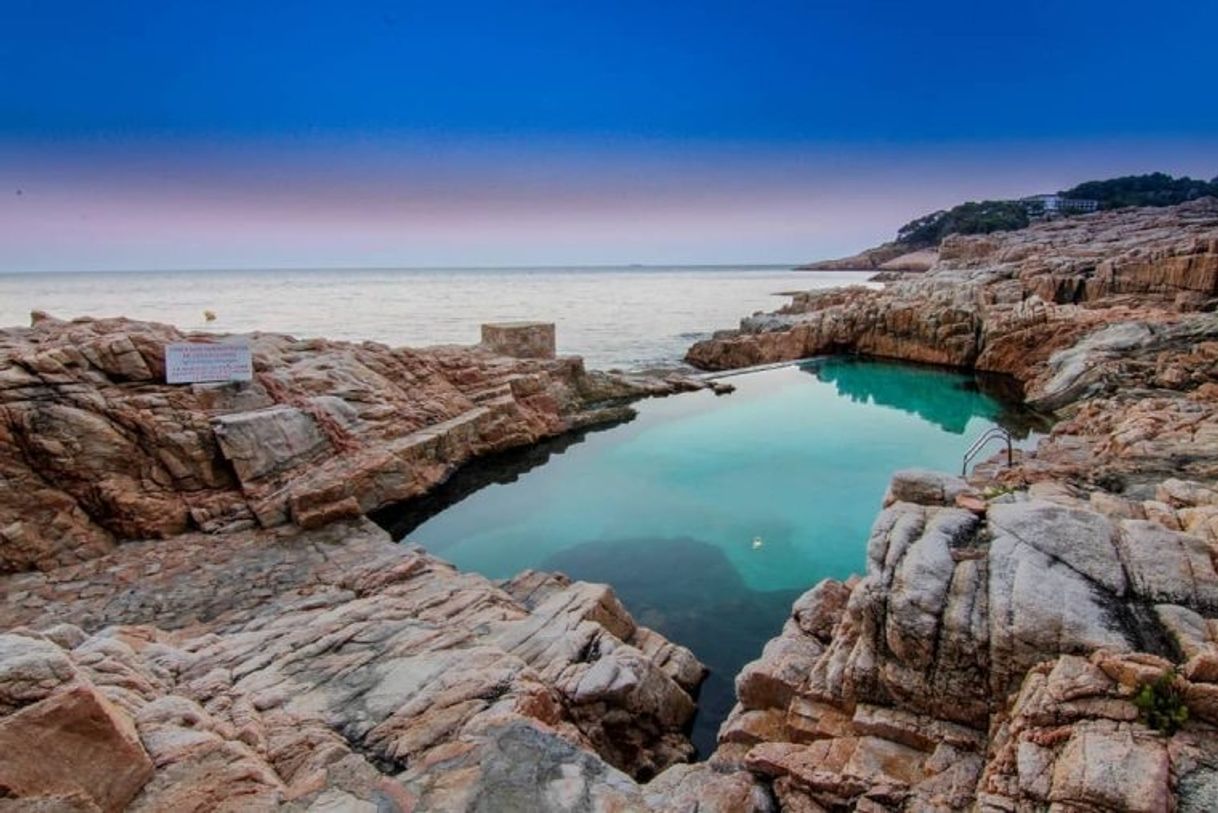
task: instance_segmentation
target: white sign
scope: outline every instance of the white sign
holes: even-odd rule
[[[166,383],[171,384],[240,381],[252,381],[252,358],[250,346],[245,343],[176,343],[165,345]]]

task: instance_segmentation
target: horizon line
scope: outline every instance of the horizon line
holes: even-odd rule
[[[476,271],[517,270],[572,270],[686,268],[788,268],[792,270],[810,261],[786,262],[699,262],[673,263],[568,263],[493,265],[354,265],[211,267],[185,268],[133,268],[34,270],[0,270],[0,275],[9,276],[55,274],[124,274],[157,273],[175,274],[209,272],[271,272],[294,271]]]

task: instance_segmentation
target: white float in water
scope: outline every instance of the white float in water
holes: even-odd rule
[[[762,548],[764,543],[760,536],[755,536],[752,541],[752,548],[756,550]]]

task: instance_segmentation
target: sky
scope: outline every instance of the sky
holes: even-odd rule
[[[1212,52],[1218,0],[961,2],[764,2],[353,2],[236,2],[0,0],[0,272],[204,268],[795,262],[845,254],[884,240],[912,217],[968,199],[1005,198],[1061,189],[1083,180],[1158,170],[1207,178],[1218,176],[1218,67]]]

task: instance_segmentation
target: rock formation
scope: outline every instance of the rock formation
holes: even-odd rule
[[[737,679],[739,705],[720,733],[721,757],[767,778],[785,808],[850,806],[865,809],[1017,810],[1063,802],[1085,809],[1158,810],[1209,808],[1218,790],[1218,670],[1218,582],[1213,557],[1218,537],[1170,530],[1158,522],[1130,518],[1132,504],[1081,499],[1044,486],[984,500],[963,481],[927,472],[900,472],[869,540],[866,574],[852,583],[822,582],[798,601],[782,634]],[[1170,737],[1143,725],[1133,695],[1176,667],[1181,671],[1173,680],[1190,711],[1189,724]],[[1148,506],[1174,525],[1194,506],[1173,509],[1153,499]]]
[[[818,271],[828,270],[861,271],[866,270],[920,272],[928,270],[938,257],[935,248],[917,248],[893,242],[869,249],[852,256],[810,263],[798,266],[795,270]]]
[[[798,293],[791,304],[773,314],[745,318],[737,331],[724,331],[691,347],[686,359],[699,368],[718,370],[793,359],[834,352],[850,352],[1008,373],[1028,382],[1053,352],[1070,346],[1100,327],[1126,322],[1166,323],[1209,310],[1218,294],[1218,200],[1210,198],[1168,209],[1121,210],[1043,223],[1020,231],[980,236],[951,236],[942,243],[938,263],[925,275],[892,284],[881,291],[854,289]]]
[[[689,651],[636,624],[608,588],[530,572],[498,586],[398,544],[361,516],[372,509],[425,492],[469,459],[593,424],[630,418],[628,400],[706,386],[681,374],[661,378],[587,372],[578,358],[500,355],[489,347],[438,347],[416,350],[259,334],[250,336],[255,378],[250,384],[164,385],[164,344],[216,338],[123,319],[61,321],[36,313],[32,327],[0,333],[0,808],[70,810],[528,810],[641,809],[649,804],[639,783],[693,756],[686,731],[705,669]],[[763,792],[748,778],[735,777],[718,790],[725,801]],[[672,782],[674,794],[717,782],[691,767]]]
[[[845,583],[824,581],[798,600],[782,633],[737,679],[738,706],[721,730],[714,764],[764,779],[784,810],[1211,810],[1218,801],[1218,523],[1218,318],[1209,312],[1218,301],[1218,201],[1209,199],[1165,210],[1133,210],[1055,221],[1017,232],[944,241],[941,261],[924,277],[886,288],[797,295],[791,306],[691,348],[689,360],[716,369],[831,352],[856,352],[1012,374],[1033,404],[1062,418],[1036,449],[1008,469],[995,461],[978,467],[968,480],[923,471],[898,472],[871,534],[864,575]],[[1177,730],[1148,715],[1147,697],[1164,702],[1185,720]]]
[[[31,327],[0,330],[0,573],[36,568],[48,569],[112,551],[124,539],[166,538],[192,529],[214,532],[291,524],[307,528],[361,515],[377,507],[423,493],[472,457],[526,444],[585,425],[628,418],[626,399],[702,386],[691,378],[650,379],[585,371],[580,358],[519,359],[472,347],[397,348],[267,334],[250,335],[255,374],[250,384],[164,385],[164,345],[175,341],[215,341],[207,334],[187,336],[168,326],[119,319],[59,321],[38,313]]]
[[[0,715],[0,784],[11,797],[52,801],[84,810],[349,809],[582,809],[593,803],[617,810],[642,805],[640,789],[630,776],[647,778],[693,753],[682,731],[695,709],[691,695],[705,671],[689,651],[636,624],[607,587],[530,573],[499,586],[393,542],[367,519],[335,522],[323,529],[180,534],[171,541],[128,542],[105,556],[55,570],[8,577],[0,619]]]

